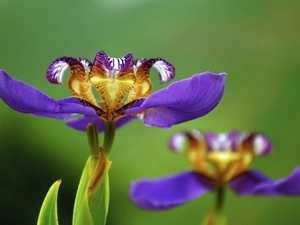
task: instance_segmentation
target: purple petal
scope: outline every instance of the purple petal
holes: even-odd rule
[[[143,71],[147,70],[147,74],[148,74],[152,66],[157,69],[161,83],[167,82],[171,80],[175,77],[175,69],[172,64],[161,58],[154,58],[146,59],[142,58],[135,61],[134,62],[134,68],[135,72],[137,71],[139,67],[143,68]]]
[[[296,195],[300,195],[300,166],[292,172],[292,174],[285,178],[279,180],[273,181],[265,176],[259,172],[254,170],[251,170],[240,175],[232,180],[229,185],[237,194],[242,195],[255,195],[276,196],[287,195],[291,196]]]
[[[253,145],[256,155],[266,155],[270,154],[273,150],[273,148],[272,144],[270,140],[267,136],[260,134],[256,134],[253,141],[254,141]]]
[[[47,80],[51,83],[58,84],[63,84],[62,81],[65,70],[66,70],[69,66],[71,71],[76,71],[85,74],[85,72],[88,66],[89,62],[87,59],[80,58],[76,59],[77,58],[67,57],[66,56],[57,59],[52,62],[47,71],[46,76]]]
[[[170,138],[168,142],[168,146],[170,150],[177,153],[178,152],[182,152],[184,149],[184,145],[187,140],[191,141],[190,142],[194,140],[195,141],[203,141],[204,137],[204,134],[198,130],[195,129],[189,132],[177,132],[173,134]]]
[[[136,72],[138,67],[145,61],[148,59],[145,58],[140,58],[136,60],[134,60],[133,65],[134,71]]]
[[[220,136],[216,133],[211,131],[208,131],[206,134],[206,138],[207,146],[209,151],[214,151],[214,150],[216,146],[215,146],[216,144],[214,143],[218,142],[218,137]]]
[[[123,71],[127,70],[127,68],[133,64],[133,55],[130,53],[126,54],[124,57],[120,58],[114,58],[110,57],[102,50],[97,53],[95,58],[94,61],[94,65],[101,68],[104,66],[106,69],[111,71],[114,70]]]
[[[84,106],[77,98],[70,98],[64,99],[57,101],[49,97],[43,93],[39,90],[25,83],[15,79],[9,76],[4,70],[0,70],[0,98],[9,106],[15,110],[24,113],[30,113],[36,115],[45,116],[62,119],[71,116],[76,113],[87,115],[97,115],[95,110],[89,107]]]
[[[80,61],[80,62],[83,66],[86,72],[89,72],[91,69],[93,65],[93,63],[89,60],[85,58],[81,57],[80,57],[76,59]]]
[[[128,103],[124,105],[119,109],[115,112],[118,114],[122,115],[126,114],[124,112],[128,109],[132,108],[139,107],[142,105],[145,100],[145,98],[140,98],[142,99],[138,99]]]
[[[201,175],[194,172],[187,171],[182,173],[161,178],[157,179],[145,179],[136,181],[131,183],[130,192],[130,199],[138,206],[145,209],[152,210],[163,210],[175,207],[185,203],[189,201],[199,197],[209,191],[213,190],[213,185],[212,181],[205,177]]]
[[[227,134],[227,139],[230,141],[231,145],[231,150],[236,151],[237,149],[237,145],[239,144],[238,142],[240,135],[238,131],[234,130],[233,130],[228,133]]]
[[[236,148],[238,144],[239,138],[239,133],[236,131],[231,131],[227,133],[223,133],[217,134],[211,131],[206,133],[206,137],[207,145],[209,151],[236,151]]]
[[[71,117],[77,114],[82,114],[88,116],[93,116],[97,115],[98,116],[102,114],[95,106],[90,105],[85,102],[80,101],[78,98],[74,97],[71,97],[67,98],[61,99],[57,101],[59,104],[64,105],[64,110],[69,110],[73,113],[63,113],[43,112],[36,112],[31,114],[34,116],[40,116],[52,118],[61,119],[66,119]]]
[[[86,126],[91,122],[97,125],[98,126],[98,130],[99,132],[103,132],[104,130],[104,121],[100,119],[96,116],[87,116],[83,118],[74,118],[67,121],[66,125],[74,129],[81,131],[86,131]],[[137,117],[132,116],[128,116],[120,119],[116,121],[116,127],[117,129],[120,128],[127,123],[135,119],[137,119]]]
[[[125,110],[125,114],[140,112],[147,110],[141,117],[146,125],[151,126],[155,126],[163,128],[169,128],[173,125],[201,117],[208,113],[217,106],[223,94],[226,75],[225,73],[217,74],[213,74],[209,72],[195,75],[190,78],[175,82],[165,88],[151,94],[143,103],[140,107],[136,107]]]
[[[168,146],[171,151],[178,153],[178,152],[182,152],[184,148],[184,144],[187,139],[187,135],[186,132],[176,132],[176,133],[172,135],[168,142]]]
[[[159,73],[159,76],[161,83],[167,82],[173,79],[174,79],[175,75],[175,69],[172,64],[171,64],[165,60],[161,58],[156,58],[152,59],[149,59],[155,62],[153,65],[153,67],[157,69]]]
[[[123,62],[120,64],[121,63],[117,63],[119,71],[123,71],[128,70],[126,69],[130,66],[132,66],[133,62],[133,54],[131,53],[126,54],[124,57],[122,57],[121,59],[117,59],[118,61],[119,62]]]

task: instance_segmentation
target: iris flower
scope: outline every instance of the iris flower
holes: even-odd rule
[[[150,78],[150,70],[153,66],[158,72],[161,83],[167,82],[173,79],[175,75],[175,69],[170,63],[161,58],[144,58],[133,60],[133,55],[130,53],[121,58],[111,58],[103,51],[99,51],[93,62],[83,58],[62,57],[57,59],[49,66],[46,76],[49,82],[55,84],[62,84],[63,74],[66,69],[70,68],[70,75],[67,83],[73,97],[55,100],[33,87],[9,76],[4,70],[0,70],[0,98],[13,109],[23,113],[59,119],[68,119],[67,125],[78,130],[85,131],[87,125],[91,122],[97,125],[100,132],[104,131],[104,121],[115,121],[117,128],[136,118],[142,119],[146,125],[164,128],[169,128],[173,125],[200,117],[211,111],[218,103],[223,95],[226,73],[214,74],[208,72],[197,74],[187,79],[175,82],[167,87],[151,94],[152,90],[152,84]],[[96,89],[101,99],[99,102],[93,97],[92,88]],[[82,118],[70,118],[77,114],[82,114]]]
[[[194,130],[190,132],[179,132],[174,134],[169,141],[169,146],[172,151],[179,152],[184,149],[188,160],[192,167],[192,171],[188,171],[178,174],[164,177],[157,179],[144,179],[136,181],[131,184],[130,198],[139,207],[150,210],[163,210],[178,206],[203,195],[208,192],[229,186],[233,191],[239,195],[261,195],[263,196],[300,195],[300,167],[296,168],[288,177],[278,180],[273,181],[258,171],[250,168],[255,156],[260,155],[269,155],[272,151],[272,145],[269,139],[265,136],[259,133],[247,134],[234,131],[224,134],[218,134],[211,132],[204,133]],[[188,145],[187,149],[184,148],[186,141]]]

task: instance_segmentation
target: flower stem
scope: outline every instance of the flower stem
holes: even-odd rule
[[[88,142],[90,148],[91,160],[92,160],[91,165],[93,169],[92,170],[94,169],[100,156],[99,146],[98,131],[97,125],[91,123],[86,127]]]
[[[222,187],[218,187],[217,190],[216,206],[216,214],[219,215],[220,215],[223,207],[225,194],[225,189]]]
[[[115,121],[105,121],[104,134],[104,151],[106,154],[107,155],[110,151],[112,147],[115,134],[116,125]]]
[[[86,128],[88,140],[88,143],[90,147],[91,155],[95,156],[99,156],[100,155],[99,148],[98,131],[96,124],[90,123]]]
[[[216,202],[215,209],[211,211],[210,212],[207,217],[204,224],[207,225],[225,225],[227,224],[226,219],[227,218],[222,215],[222,210],[224,202],[224,197],[225,191],[224,187],[217,187],[215,191],[216,191]]]

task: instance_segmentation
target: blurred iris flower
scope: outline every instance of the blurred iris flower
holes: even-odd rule
[[[85,131],[87,125],[91,122],[97,125],[100,133],[104,128],[104,121],[116,121],[117,128],[136,118],[142,119],[146,125],[164,128],[169,128],[173,125],[200,117],[210,112],[219,102],[223,94],[226,73],[214,74],[208,72],[197,74],[187,79],[175,82],[167,87],[151,94],[152,86],[150,79],[150,70],[153,66],[158,70],[161,83],[171,81],[175,75],[175,68],[163,58],[154,58],[133,60],[133,55],[130,53],[121,58],[111,58],[103,51],[98,51],[93,63],[87,59],[83,58],[62,57],[57,59],[49,66],[46,76],[49,82],[56,84],[61,84],[65,69],[70,68],[70,76],[68,80],[68,85],[73,97],[55,100],[33,87],[9,76],[4,70],[0,70],[0,98],[13,109],[23,113],[29,113],[36,116],[41,116],[59,119],[70,119],[66,125],[78,130]],[[101,101],[97,102],[92,93],[92,88],[95,88],[101,97]],[[83,114],[83,118],[70,118],[77,114]]]
[[[163,210],[178,206],[201,196],[207,192],[228,186],[239,195],[261,195],[265,196],[296,195],[300,195],[300,167],[296,168],[290,176],[279,180],[273,181],[258,171],[249,169],[256,155],[267,155],[272,152],[272,145],[270,141],[266,136],[256,133],[253,134],[239,133],[235,130],[225,134],[218,134],[211,132],[203,133],[196,130],[189,132],[179,132],[174,134],[169,141],[169,146],[172,151],[177,152],[184,150],[193,170],[157,179],[144,179],[136,181],[131,184],[130,198],[139,207],[150,210]],[[189,145],[185,150],[185,144]]]

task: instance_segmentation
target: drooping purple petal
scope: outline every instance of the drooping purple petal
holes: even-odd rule
[[[140,98],[142,99],[138,99],[128,103],[124,105],[120,108],[117,110],[116,111],[117,114],[122,114],[120,115],[124,114],[124,111],[131,108],[140,107],[143,103],[145,100],[145,98]]]
[[[57,101],[59,104],[64,105],[65,110],[75,111],[72,113],[66,113],[40,112],[30,113],[34,116],[39,116],[52,118],[61,119],[66,119],[71,117],[77,114],[81,114],[89,116],[93,116],[97,115],[97,116],[101,115],[101,114],[95,106],[91,106],[86,104],[86,102],[81,102],[78,98],[74,97],[68,97],[70,98],[66,98],[58,100]]]
[[[201,175],[194,172],[187,171],[182,173],[161,178],[157,179],[144,179],[133,182],[130,187],[130,199],[138,206],[144,209],[153,210],[164,210],[178,206],[196,198],[200,196],[213,189],[213,182],[207,178]]]
[[[141,117],[146,125],[151,126],[155,126],[163,128],[169,128],[173,125],[177,124],[203,116],[208,113],[217,106],[223,94],[226,75],[225,73],[217,74],[213,74],[209,72],[195,75],[190,78],[175,82],[171,84],[166,88],[160,90],[152,94],[145,100],[141,106],[128,109],[122,113],[129,114],[147,110]]]
[[[15,79],[9,76],[4,70],[0,70],[0,98],[9,106],[15,110],[24,113],[30,113],[36,115],[44,116],[62,119],[69,117],[76,113],[80,114],[89,115],[97,115],[95,110],[89,107],[85,106],[76,98],[69,98],[56,101],[43,93],[39,90],[25,83]]]
[[[98,130],[99,132],[103,132],[104,130],[104,121],[100,119],[96,116],[85,116],[87,117],[79,118],[74,118],[67,121],[66,125],[74,129],[81,131],[86,131],[86,126],[90,123],[92,122],[98,126]],[[122,127],[122,126],[135,119],[137,119],[137,117],[133,116],[129,116],[118,119],[116,123],[116,127],[117,129]]]
[[[253,195],[276,196],[287,195],[289,196],[300,195],[300,167],[297,167],[288,177],[273,181],[265,176],[259,172],[255,170],[251,170],[242,174],[230,181],[229,185],[237,194],[242,195]]]

